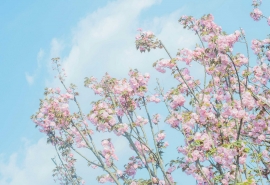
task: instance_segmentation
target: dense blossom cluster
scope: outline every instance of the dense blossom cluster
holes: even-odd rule
[[[261,19],[263,14],[262,13],[258,8],[255,8],[251,14],[250,14],[252,18],[256,21],[260,20]]]
[[[270,124],[270,91],[268,86],[270,78],[270,38],[261,40],[255,39],[251,41],[251,49],[258,60],[256,65],[252,61],[249,53],[237,53],[235,45],[239,42],[243,42],[248,46],[244,30],[237,30],[230,34],[226,34],[220,26],[215,23],[213,15],[209,14],[197,19],[191,16],[182,16],[179,21],[182,26],[194,32],[202,42],[192,49],[181,48],[173,58],[164,45],[152,32],[139,30],[139,34],[136,38],[136,47],[141,52],[159,48],[167,52],[168,58],[158,60],[153,65],[156,70],[162,73],[170,72],[178,85],[164,91],[160,86],[155,89],[157,93],[148,93],[150,75],[141,73],[137,70],[129,70],[128,79],[116,79],[107,74],[99,81],[95,77],[85,78],[85,86],[91,88],[95,94],[102,98],[92,103],[92,107],[88,115],[84,115],[76,98],[78,94],[73,84],[68,89],[65,85],[63,72],[59,68],[58,59],[54,59],[59,73],[59,78],[65,89],[63,94],[59,88],[45,90],[46,98],[41,102],[39,111],[32,117],[39,130],[48,136],[48,140],[55,148],[61,163],[55,163],[54,177],[63,184],[84,184],[85,182],[76,174],[74,154],[81,156],[94,169],[98,168],[103,169],[106,174],[97,177],[99,184],[108,182],[117,184],[146,185],[150,184],[171,185],[177,183],[177,174],[179,168],[187,174],[196,179],[198,185],[234,184],[241,185],[252,185],[269,183],[270,167]],[[127,140],[132,153],[124,152],[132,157],[125,161],[116,155],[115,144],[112,139],[105,139],[101,141],[102,150],[95,145],[94,130],[102,133],[107,132],[115,137]],[[163,157],[170,146],[166,141],[172,132],[176,138],[173,142],[178,144],[177,150],[173,149],[179,157],[175,159]],[[196,81],[189,71],[192,63],[199,63],[204,71],[203,77]],[[259,8],[261,0],[253,0],[254,11],[249,15],[256,21],[265,17]],[[166,109],[162,109],[162,115],[167,115],[164,121],[157,110],[149,110],[149,104],[164,105]],[[80,153],[80,147],[89,150],[93,153],[93,159]],[[163,122],[168,124],[171,131],[158,129]],[[138,170],[145,170],[147,176],[138,177]],[[78,112],[71,112],[71,101],[77,108]],[[117,164],[118,159],[125,164],[123,168]],[[178,135],[182,135],[185,141],[181,143]],[[181,63],[185,63],[187,67],[179,68]],[[89,120],[92,124],[88,125]]]
[[[135,94],[142,97],[147,91],[147,85],[150,78],[150,76],[147,72],[145,75],[140,74],[138,71],[134,70],[130,70],[129,74],[130,78],[129,83],[133,90]]]
[[[112,130],[112,128],[116,123],[116,121],[114,117],[114,112],[109,105],[105,102],[97,102],[97,103],[93,105],[92,110],[89,115],[88,118],[97,128],[97,130],[105,132],[105,131]]]
[[[162,48],[162,46],[159,41],[151,31],[142,31],[142,29],[138,29],[139,33],[140,31],[139,35],[136,36],[136,48],[140,50],[141,52],[145,52],[147,49],[148,53],[151,49]]]
[[[270,61],[270,38],[268,38],[261,41],[259,40],[252,40],[252,45],[251,47],[254,52],[257,56],[260,61],[262,61],[266,59],[264,58],[265,56],[267,60]]]
[[[69,147],[66,147],[66,143],[75,142],[77,148],[86,147],[86,143],[73,125],[70,125],[70,122],[78,121],[76,115],[70,113],[69,106],[69,101],[74,99],[71,89],[68,89],[67,92],[62,94],[59,88],[54,89],[50,88],[45,90],[45,94],[47,95],[47,98],[41,101],[40,108],[36,115],[32,118],[36,124],[40,128],[40,132],[46,133],[49,137],[48,142],[55,146],[55,148],[58,154],[59,150],[63,150],[62,151],[61,163],[57,164],[54,159],[53,161],[56,166],[54,170],[54,174],[55,180],[59,180],[61,184],[65,184],[69,182],[78,183],[84,184],[85,183],[80,177],[76,175],[75,165],[76,159],[75,161],[74,156]],[[67,135],[66,136],[65,140],[61,139],[63,135]],[[86,126],[85,130],[91,132]]]
[[[130,162],[129,160],[128,164],[125,165],[125,172],[124,170],[125,174],[127,174],[129,176],[130,176],[134,177],[136,174],[137,170],[142,168],[143,166],[142,162],[136,159],[137,158],[133,156],[129,158]]]
[[[68,118],[70,119],[71,117],[69,109],[69,103],[68,105],[69,100],[73,97],[70,93],[60,94],[60,89],[46,89],[46,94],[54,94],[51,97],[41,102],[41,106],[39,111],[36,117],[35,123],[39,126],[40,126],[40,131],[43,132],[47,133],[52,129],[60,129],[66,125],[70,123],[68,123]],[[56,114],[59,113],[58,115]]]
[[[250,16],[254,19],[252,20],[258,21],[263,18],[267,19],[267,22],[270,27],[270,17],[266,18],[268,17],[264,16],[262,12],[259,8],[259,7],[262,3],[262,0],[253,0],[252,6],[254,7],[253,12],[250,13]]]
[[[105,139],[107,140],[103,140],[102,143],[103,148],[102,153],[103,157],[104,155],[105,160],[105,164],[109,167],[112,165],[112,161],[113,159],[118,160],[118,157],[116,156],[114,147],[110,140],[111,139]]]

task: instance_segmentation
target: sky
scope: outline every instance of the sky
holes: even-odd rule
[[[252,10],[251,0],[142,0],[83,0],[45,0],[28,0],[22,1],[8,0],[10,1],[0,0],[0,22],[1,26],[0,33],[0,108],[1,118],[0,141],[0,185],[36,184],[43,185],[54,184],[51,174],[53,166],[51,158],[55,156],[55,152],[46,142],[45,136],[40,133],[29,117],[39,109],[39,99],[43,99],[44,87],[56,87],[60,84],[55,80],[51,65],[51,58],[60,57],[68,76],[67,83],[73,83],[78,85],[81,94],[82,107],[85,112],[89,111],[89,104],[95,97],[87,89],[83,88],[83,81],[85,76],[95,76],[99,78],[106,72],[116,77],[126,77],[129,68],[136,68],[143,72],[149,72],[153,77],[150,83],[154,85],[155,77],[160,78],[161,84],[169,85],[174,83],[168,80],[169,75],[161,75],[152,68],[152,63],[161,58],[167,57],[165,52],[158,50],[148,53],[142,54],[136,50],[134,42],[137,28],[153,31],[174,56],[178,49],[185,47],[192,49],[199,40],[193,33],[182,28],[178,21],[181,15],[191,15],[197,18],[209,13],[213,14],[217,23],[229,34],[240,28],[244,28],[249,44],[253,38],[264,39],[270,32],[264,20],[257,22],[252,21],[249,14]],[[87,184],[95,184],[94,178],[89,176],[89,170],[82,162],[78,162]],[[179,170],[181,181],[190,184],[195,183]],[[200,77],[202,71],[200,67],[194,66],[191,71],[195,76]],[[261,11],[266,12],[270,4],[269,0],[262,3]],[[243,46],[239,47],[239,52],[245,52]],[[256,62],[256,58],[252,58],[252,62]],[[120,152],[124,147],[119,147]]]

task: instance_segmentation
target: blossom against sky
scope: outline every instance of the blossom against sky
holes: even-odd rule
[[[236,1],[230,0],[209,0],[205,1],[193,0],[178,1],[174,0],[156,0],[80,1],[65,0],[53,1],[32,0],[22,1],[9,0],[0,2],[0,10],[1,14],[0,21],[1,25],[0,34],[0,83],[1,87],[0,100],[1,124],[0,135],[1,139],[0,154],[0,184],[48,184],[52,182],[51,172],[53,165],[50,159],[54,154],[45,143],[44,139],[31,122],[30,117],[38,108],[39,101],[43,96],[43,91],[46,86],[57,86],[50,65],[50,58],[55,57],[61,57],[68,74],[68,81],[81,85],[85,76],[95,76],[100,77],[106,72],[119,77],[126,75],[129,68],[137,68],[142,71],[156,74],[152,68],[152,62],[158,58],[165,57],[163,53],[156,52],[143,55],[136,51],[134,42],[137,28],[154,31],[159,38],[163,41],[174,55],[178,49],[184,47],[193,47],[198,39],[190,32],[184,31],[178,23],[180,15],[192,15],[198,18],[205,14],[212,13],[217,23],[230,34],[241,27],[245,30],[249,41],[253,38],[263,39],[270,32],[264,20],[257,22],[252,21],[249,14],[252,10],[251,1],[243,0]],[[260,10],[267,13],[267,7],[270,7],[270,2],[264,1]]]

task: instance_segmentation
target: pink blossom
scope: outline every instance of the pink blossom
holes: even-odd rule
[[[185,102],[185,98],[180,94],[178,95],[176,95],[172,96],[172,100],[173,100],[171,104],[170,103],[171,108],[175,109],[176,108],[179,106],[183,106]]]
[[[159,114],[155,114],[153,117],[152,121],[154,124],[158,124],[158,123],[160,119],[160,115]]]
[[[136,126],[142,126],[148,123],[148,120],[143,118],[144,117],[138,116],[137,115],[137,120],[135,122]]]
[[[159,142],[160,142],[160,141],[165,139],[166,135],[166,134],[162,132],[158,134],[156,138],[156,141]]]
[[[160,95],[156,94],[155,95],[149,96],[147,99],[148,102],[152,102],[159,103],[160,101],[161,100],[157,97]]]
[[[262,15],[262,12],[257,8],[256,7],[250,15],[255,21],[261,20],[260,19]]]
[[[129,130],[129,128],[127,124],[123,123],[117,125],[115,130],[114,131],[117,136],[121,136],[122,135]]]
[[[190,64],[193,59],[193,51],[192,51],[188,49],[184,49],[180,50],[177,54],[178,56],[177,60],[185,62],[187,65],[191,65]]]

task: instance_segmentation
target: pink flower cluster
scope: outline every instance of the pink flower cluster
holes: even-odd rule
[[[130,84],[125,78],[124,80],[120,80],[116,81],[114,86],[111,88],[113,88],[113,92],[116,94],[122,95],[125,94],[129,95],[133,94],[133,90]]]
[[[98,182],[103,184],[104,183],[109,182],[114,183],[114,181],[112,177],[108,174],[106,175],[104,175],[98,178]]]
[[[148,119],[146,119],[140,116],[137,116],[137,118],[135,122],[135,125],[138,126],[143,126],[147,124],[148,123]]]
[[[107,140],[103,140],[102,143],[103,148],[102,153],[103,157],[104,155],[105,160],[105,164],[109,167],[112,165],[113,159],[118,160],[118,157],[116,156],[114,147],[110,139],[105,139]]]
[[[261,51],[261,47],[263,46],[263,42],[260,41],[255,39],[256,40],[252,40],[252,46],[251,47],[255,54],[259,54]]]
[[[124,123],[119,123],[121,124],[117,124],[115,127],[114,132],[117,136],[121,136],[122,135],[129,130],[129,129],[128,125]]]
[[[264,63],[262,65],[258,66],[254,66],[252,70],[253,70],[254,74],[254,77],[253,82],[260,82],[261,84],[266,85],[268,81],[270,78],[270,67]]]
[[[227,35],[218,35],[218,37],[215,41],[214,37],[217,35],[212,35],[203,37],[204,40],[208,42],[209,46],[209,48],[213,49],[218,48],[219,52],[223,53],[224,52],[230,51],[231,52],[233,51],[233,47],[235,43],[239,40],[240,36],[241,36],[240,31],[235,31],[235,33]]]
[[[166,135],[164,132],[161,132],[157,134],[156,141],[159,142],[165,139]]]
[[[176,112],[174,112],[168,116],[165,121],[173,128],[177,128],[179,126],[180,122],[182,119],[182,117]]]
[[[166,71],[165,68],[167,68],[171,69],[176,66],[176,62],[175,62],[176,60],[165,59],[161,59],[159,60],[155,63],[154,64],[155,69],[160,72],[163,73],[167,72]]]
[[[191,61],[192,63],[193,57],[193,51],[188,49],[181,49],[177,54],[177,60],[185,62],[187,65],[190,65]]]
[[[98,131],[103,131],[101,132],[109,131],[112,129],[112,125],[113,127],[116,123],[116,121],[114,117],[114,110],[105,102],[98,102],[93,105],[92,110],[89,115],[88,118],[97,128]]]
[[[253,19],[253,20],[257,21],[260,20],[263,14],[262,14],[261,10],[260,10],[257,8],[256,7],[253,11],[253,12],[250,13],[250,15]]]
[[[57,129],[59,130],[69,124],[67,119],[71,117],[69,109],[69,100],[74,98],[73,97],[72,95],[68,93],[64,94],[60,94],[60,89],[56,88],[58,89],[48,89],[47,94],[52,94],[50,98],[42,102],[39,111],[36,116],[36,117],[33,121],[40,127],[40,131],[46,133],[50,131],[50,130]]]
[[[137,157],[130,157],[129,160],[130,160],[126,166],[125,164],[125,169],[124,173],[134,178],[134,177],[136,174],[137,170],[143,167],[143,165],[141,161],[137,159],[135,158]]]
[[[152,102],[159,103],[160,101],[159,97],[158,99],[159,95],[157,94],[153,94],[155,95],[148,96],[147,99],[148,102]]]
[[[223,165],[224,167],[225,168],[234,169],[237,167],[234,164],[234,158],[237,154],[237,151],[235,149],[231,149],[222,147],[218,147],[217,152],[215,157],[214,155],[214,160],[218,163]]]
[[[158,123],[160,120],[160,115],[158,114],[154,114],[156,115],[153,115],[152,121],[154,124],[158,124]]]
[[[253,12],[250,13],[250,15],[253,19],[253,20],[257,21],[261,19],[262,18],[263,18],[267,19],[267,22],[270,27],[270,17],[268,18],[267,17],[263,15],[262,11],[258,8],[262,3],[262,0],[253,0],[252,6],[254,7]]]
[[[134,142],[134,143],[136,147],[140,154],[149,153],[150,152],[149,148],[145,145],[137,141]]]
[[[259,40],[252,40],[252,45],[251,47],[254,52],[262,62],[263,58],[261,57],[265,55],[268,61],[270,61],[270,39],[268,38],[261,41]],[[265,48],[266,50],[266,51],[264,50]]]
[[[181,68],[180,74],[175,75],[175,77],[180,83],[181,81],[181,85],[178,86],[179,89],[178,90],[182,93],[188,92],[189,91],[188,87],[192,89],[200,84],[199,81],[194,81],[193,77],[191,77],[190,72],[187,68],[183,68],[182,70]],[[180,75],[181,73],[181,77]]]
[[[162,46],[158,40],[156,39],[154,34],[150,31],[143,31],[140,29],[137,31],[141,32],[135,37],[136,39],[136,48],[140,50],[140,52],[150,51],[151,49],[162,48]]]
[[[83,148],[87,147],[87,145],[85,141],[82,137],[78,130],[74,127],[72,127],[69,132],[72,136],[73,134],[74,140],[75,138],[76,146],[79,148]]]
[[[238,54],[232,59],[234,60],[234,64],[239,67],[241,67],[243,65],[248,64],[248,58],[246,57],[242,54]]]
[[[171,97],[172,101],[170,105],[172,109],[175,109],[180,106],[183,106],[185,102],[185,100],[184,95],[183,97],[180,93],[179,95],[174,95]]]
[[[174,183],[174,180],[172,175],[171,175],[174,170],[175,172],[176,168],[175,166],[171,166],[171,168],[170,166],[166,172],[168,174],[168,178],[171,183]]]
[[[132,88],[135,93],[136,94],[140,96],[144,96],[144,95],[147,91],[147,85],[150,78],[150,75],[147,73],[143,75],[137,71],[135,70],[130,70],[129,73],[130,78],[129,82]]]

